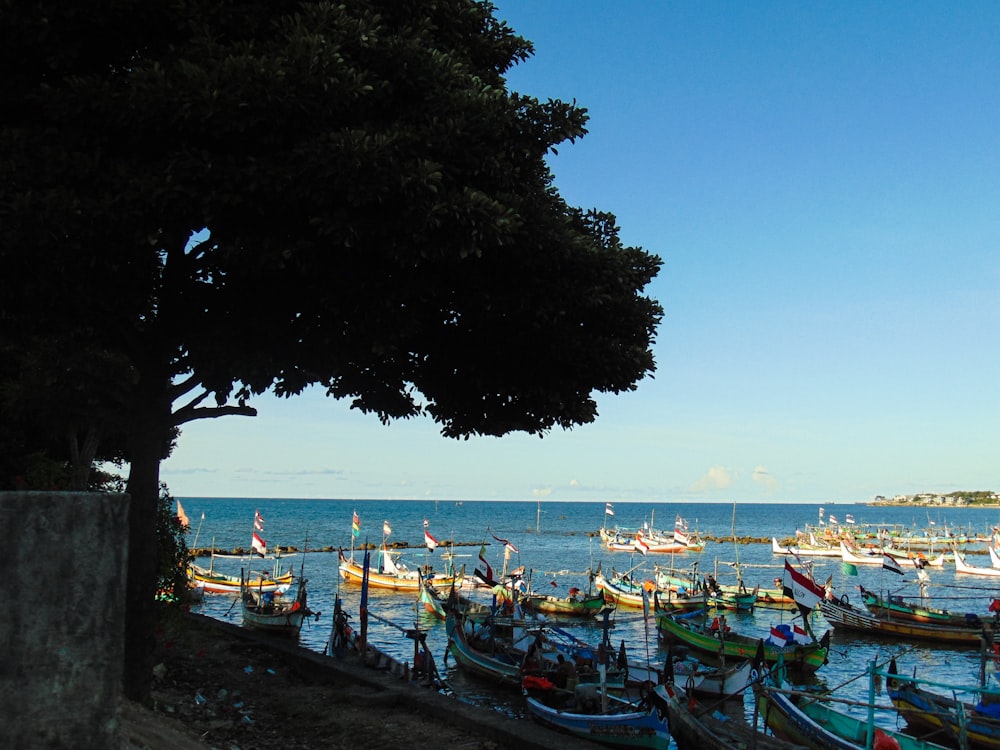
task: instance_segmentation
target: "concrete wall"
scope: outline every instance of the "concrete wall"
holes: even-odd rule
[[[12,492],[0,494],[0,529],[3,547],[0,551],[0,737],[5,748],[116,748],[120,745],[119,710],[123,656],[124,604],[128,530],[128,496],[75,493]]]

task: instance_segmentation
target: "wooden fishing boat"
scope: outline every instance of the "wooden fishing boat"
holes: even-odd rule
[[[423,577],[419,575],[419,591],[418,598],[420,605],[424,611],[437,619],[442,620],[446,619],[446,612],[447,596],[437,589],[432,586],[425,584]]]
[[[958,646],[979,646],[982,629],[921,623],[880,617],[852,605],[845,594],[840,600],[823,600],[820,605],[821,610],[826,619],[834,628],[863,633],[869,635],[900,639],[912,639],[945,642]],[[992,631],[992,623],[983,625]]]
[[[718,584],[713,576],[700,577],[695,573],[682,575],[676,570],[658,570],[655,575],[655,582],[658,590],[686,596],[704,594],[708,605],[715,609],[746,612],[752,612],[757,600],[757,589],[749,590],[743,585],[730,585]]]
[[[840,544],[842,562],[858,565],[883,565],[885,555],[890,557],[903,567],[923,568],[928,567],[943,567],[948,556],[942,554],[930,559],[922,552],[912,553],[891,547],[872,547],[864,548],[852,547],[842,540]]]
[[[242,585],[241,577],[221,573],[211,568],[204,568],[193,563],[188,564],[188,577],[193,585],[202,587],[204,593],[214,593],[240,596]],[[294,579],[293,574],[290,570],[283,574],[277,575],[270,575],[264,572],[250,572],[248,576],[250,584],[254,589],[270,593],[283,593],[288,591]]]
[[[956,549],[954,556],[955,568],[957,573],[990,577],[1000,577],[1000,568],[991,567],[987,568],[969,565],[965,560],[965,556]]]
[[[829,695],[822,696],[812,693],[795,691],[785,682],[778,683],[771,676],[755,683],[753,687],[759,713],[764,723],[776,736],[814,750],[856,750],[867,747],[897,747],[901,750],[944,750],[943,746],[886,728],[874,726],[874,706],[865,720],[832,708]]]
[[[610,579],[598,574],[595,578],[595,585],[607,603],[617,607],[639,609],[655,606],[665,611],[680,612],[692,611],[706,607],[709,598],[704,592],[696,594],[683,594],[671,591],[658,591],[653,580],[637,581],[628,576],[616,576]]]
[[[638,704],[606,693],[602,695],[597,686],[578,686],[573,693],[560,690],[524,690],[525,700],[528,711],[535,720],[577,737],[615,748],[666,748],[670,738],[666,717],[655,710],[651,701],[643,701]]]
[[[608,655],[604,682],[608,688],[619,691],[624,690],[625,680],[624,667],[618,668],[609,645],[595,648],[577,641],[560,641],[547,629],[517,617],[463,617],[449,606],[446,617],[447,649],[462,670],[502,686],[521,689],[524,674],[554,675],[557,670],[557,658],[560,653],[575,662],[579,684],[599,682],[598,662],[602,648]]]
[[[920,732],[931,733],[943,743],[954,747],[993,750],[1000,747],[1000,695],[995,691],[936,683],[902,677],[898,674],[896,664],[893,659],[886,675],[886,689],[891,701],[910,728]],[[954,692],[967,692],[978,693],[978,702],[965,702],[933,692],[919,685],[919,683],[936,685]]]
[[[785,555],[789,554],[803,556],[814,557],[818,556],[823,557],[840,557],[841,554],[839,546],[825,543],[816,540],[814,536],[810,535],[810,541],[797,543],[796,545],[780,545],[776,537],[772,537],[772,554]]]
[[[602,593],[590,595],[583,595],[578,591],[571,589],[569,595],[564,597],[530,593],[521,597],[520,603],[525,611],[560,617],[595,617],[605,605],[605,599]]]
[[[896,596],[886,599],[875,593],[859,586],[863,603],[872,614],[882,619],[894,619],[899,621],[981,629],[983,617],[989,619],[988,615],[981,616],[975,613],[959,613],[932,607],[922,603],[908,602]]]
[[[427,585],[440,589],[461,585],[463,578],[455,574],[438,574],[429,566],[425,566],[420,570],[411,569],[398,559],[399,554],[387,549],[384,545],[379,550],[378,562],[373,564],[368,573],[368,587],[419,593],[422,575]],[[346,582],[361,585],[365,576],[363,563],[347,557],[342,550],[338,550],[340,574]]]
[[[240,597],[242,610],[243,626],[249,629],[296,638],[299,634],[304,620],[310,616],[315,616],[317,621],[321,613],[315,613],[307,606],[307,594],[306,579],[300,577],[294,599],[286,602],[283,597],[275,597],[273,593],[263,591],[245,581]]]
[[[657,627],[662,638],[668,643],[686,645],[698,653],[714,659],[739,660],[750,659],[755,655],[759,638],[734,633],[726,626],[724,617],[706,618],[694,613],[680,615],[662,614],[657,617]],[[783,646],[765,643],[764,660],[771,665],[782,658],[789,669],[804,674],[813,673],[825,664],[829,645],[830,633],[826,632],[821,640],[801,643],[790,642]]]
[[[657,709],[666,714],[670,733],[679,750],[745,750],[750,747],[759,750],[792,750],[800,746],[755,730],[741,718],[732,718],[692,701],[682,689],[669,683],[654,687],[653,702]]]

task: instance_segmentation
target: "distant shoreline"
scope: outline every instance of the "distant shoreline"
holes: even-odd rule
[[[996,503],[956,504],[950,504],[946,505],[942,504],[926,502],[869,502],[863,504],[869,507],[916,507],[957,509],[1000,508],[1000,502]]]

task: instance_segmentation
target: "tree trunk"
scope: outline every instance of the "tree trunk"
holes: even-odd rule
[[[139,424],[130,441],[131,464],[127,488],[130,498],[129,528],[126,597],[123,690],[126,697],[141,703],[149,703],[152,683],[154,632],[154,606],[157,575],[156,542],[156,511],[159,494],[159,468],[163,450],[164,440],[162,431],[156,428],[157,420],[151,420],[152,424]]]

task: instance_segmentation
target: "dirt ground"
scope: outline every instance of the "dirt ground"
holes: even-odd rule
[[[432,692],[429,688],[413,687],[401,682],[400,688],[384,689],[352,679],[349,674],[325,673],[320,677],[257,641],[234,638],[232,634],[179,615],[165,620],[157,635],[152,709],[126,702],[122,711],[123,750],[237,750],[341,748],[400,747],[437,745],[461,749],[495,750],[500,737],[458,726],[439,712],[424,711],[400,690]]]

